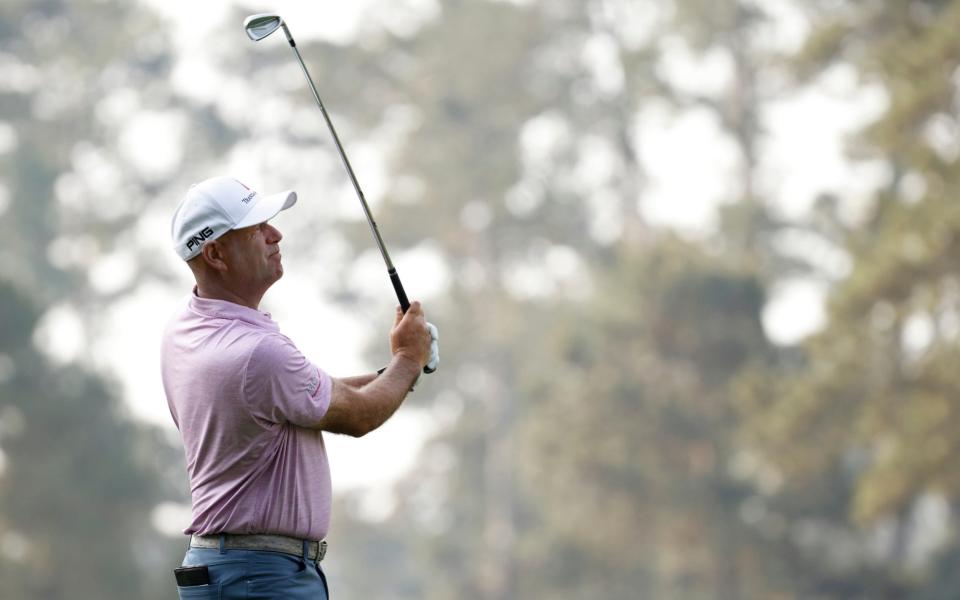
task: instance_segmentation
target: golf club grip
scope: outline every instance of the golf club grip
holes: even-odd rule
[[[395,268],[390,268],[388,272],[390,279],[403,312],[406,313],[410,306],[410,304],[408,300],[398,274]]]
[[[406,313],[410,306],[410,304],[398,274],[395,268],[388,269],[389,276],[395,290],[397,298],[400,303],[402,311]],[[424,373],[432,373],[436,371],[436,368],[429,368],[425,366],[423,369]]]

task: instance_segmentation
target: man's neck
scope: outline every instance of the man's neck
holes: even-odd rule
[[[198,297],[208,299],[214,299],[227,301],[236,304],[258,310],[263,294],[244,294],[237,291],[225,288],[221,286],[212,285],[208,282],[202,284],[198,282],[196,288],[196,293]]]

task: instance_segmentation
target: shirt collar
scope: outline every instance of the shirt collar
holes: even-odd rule
[[[196,285],[190,295],[189,308],[195,312],[206,317],[230,320],[239,320],[273,331],[279,332],[279,326],[271,317],[270,313],[263,312],[225,300],[198,297]]]

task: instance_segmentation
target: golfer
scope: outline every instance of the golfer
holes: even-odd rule
[[[413,302],[404,315],[398,306],[390,338],[392,359],[382,373],[340,379],[331,377],[302,354],[269,316],[258,308],[264,294],[283,274],[279,244],[283,235],[269,220],[296,203],[296,192],[260,195],[233,178],[216,177],[190,187],[171,220],[174,249],[190,268],[197,283],[187,303],[169,322],[162,340],[162,379],[171,415],[183,439],[192,498],[192,520],[184,532],[192,537],[181,567],[175,570],[180,598],[241,598],[326,599],[329,593],[320,563],[324,556],[331,509],[331,481],[322,431],[360,436],[379,427],[397,409],[431,357],[431,335],[419,302]]]

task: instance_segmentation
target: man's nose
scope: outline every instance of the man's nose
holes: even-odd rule
[[[277,243],[282,240],[282,235],[280,231],[274,226],[266,222],[265,225],[267,236],[267,242],[272,244]]]

